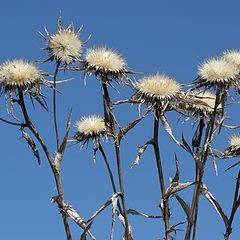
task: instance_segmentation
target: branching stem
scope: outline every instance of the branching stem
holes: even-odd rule
[[[120,152],[120,141],[116,132],[115,125],[115,118],[112,111],[112,104],[109,95],[107,87],[107,78],[103,78],[102,81],[103,96],[104,110],[105,119],[106,123],[110,126],[111,132],[114,138],[115,150],[116,158],[117,162],[118,176],[120,191],[122,193],[121,197],[123,209],[123,215],[125,223],[125,239],[128,240],[132,240],[131,233],[130,235],[130,230],[128,220],[126,202],[124,188],[123,177],[121,161]]]
[[[19,91],[19,100],[18,102],[21,108],[25,121],[25,122],[24,126],[28,128],[33,134],[36,138],[41,146],[45,154],[51,168],[55,181],[58,193],[58,197],[57,204],[58,202],[58,207],[61,213],[64,225],[67,238],[67,240],[72,240],[72,238],[66,214],[62,211],[64,204],[64,201],[62,187],[60,176],[60,173],[56,168],[51,157],[46,144],[32,123],[29,117],[25,104],[23,93],[20,89]]]

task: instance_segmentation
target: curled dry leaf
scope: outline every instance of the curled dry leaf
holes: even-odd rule
[[[114,193],[111,199],[112,205],[112,224],[111,229],[110,240],[113,240],[114,231],[116,216],[116,211],[118,198],[119,194],[118,193]]]
[[[167,117],[163,114],[159,114],[159,117],[163,125],[163,126],[172,139],[177,145],[182,146],[182,144],[177,140],[173,134],[172,129],[169,124],[168,121]]]
[[[175,197],[181,206],[185,213],[189,222],[190,219],[190,212],[191,212],[190,208],[186,202],[177,194],[174,194]]]
[[[58,171],[59,173],[61,166],[61,164],[64,152],[65,152],[68,136],[69,135],[70,125],[72,110],[71,110],[69,114],[66,126],[66,131],[64,137],[60,146],[55,156],[54,160],[54,164],[56,168]]]
[[[63,206],[62,209],[68,217],[69,217],[80,227],[84,230],[89,227],[89,223],[87,226],[87,224],[84,220],[73,207],[68,205],[64,203],[63,202]],[[91,232],[89,231],[91,230],[86,230],[87,234],[88,233],[92,240],[95,240],[95,238]]]
[[[183,190],[188,187],[194,184],[195,184],[195,182],[191,182],[181,183],[172,182],[168,188],[166,190],[165,194],[165,198],[167,198],[176,193]]]
[[[39,152],[35,143],[28,133],[22,129],[21,132],[22,132],[22,136],[26,141],[28,145],[31,149],[34,155],[37,159],[39,166],[41,163],[40,156]]]
[[[140,164],[140,161],[143,155],[149,144],[151,144],[151,141],[146,142],[144,145],[138,147],[138,150],[136,159],[132,162],[131,167],[132,168],[135,166]]]
[[[162,218],[162,216],[160,216],[148,215],[137,211],[133,209],[129,209],[128,211],[127,209],[127,214],[130,214],[140,216],[146,218]]]
[[[122,214],[118,213],[118,217],[124,228],[126,228],[125,224],[125,220]],[[131,239],[132,240],[133,240],[132,228],[130,224],[128,225],[129,227],[129,231]],[[127,238],[126,239],[124,235],[123,237],[123,240],[126,240]]]
[[[223,211],[220,205],[214,197],[211,192],[209,192],[206,185],[204,184],[202,184],[201,188],[201,192],[212,205],[215,209],[224,222],[225,226],[228,226],[228,219],[224,212]]]

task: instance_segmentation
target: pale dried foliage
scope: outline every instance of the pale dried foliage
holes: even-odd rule
[[[224,125],[226,104],[229,96],[228,88],[233,87],[240,93],[239,75],[240,59],[240,52],[234,50],[225,52],[222,58],[213,58],[206,61],[199,66],[197,79],[188,85],[193,87],[184,93],[180,90],[182,86],[174,78],[161,74],[150,75],[141,78],[135,83],[129,79],[133,92],[131,98],[117,102],[146,104],[147,108],[146,113],[121,127],[115,114],[117,103],[112,101],[108,89],[108,84],[113,87],[110,80],[126,80],[131,72],[127,68],[126,60],[114,50],[105,47],[91,48],[86,51],[85,59],[79,59],[83,44],[79,37],[79,31],[75,32],[72,24],[66,29],[61,26],[61,18],[59,18],[57,33],[52,35],[43,36],[47,42],[45,50],[49,50],[50,56],[46,61],[55,60],[56,67],[53,77],[53,100],[54,124],[56,135],[56,150],[54,159],[48,147],[29,117],[25,100],[25,93],[27,92],[44,106],[45,102],[44,97],[40,91],[40,84],[50,85],[52,83],[44,79],[43,74],[34,64],[23,60],[12,60],[0,65],[0,93],[10,96],[12,105],[18,104],[22,113],[22,121],[13,122],[0,118],[3,122],[20,127],[23,139],[27,142],[40,165],[40,155],[37,145],[41,146],[50,166],[56,182],[57,195],[51,199],[56,202],[63,219],[67,239],[72,240],[71,233],[67,218],[71,218],[83,231],[81,239],[87,239],[87,234],[92,240],[96,239],[89,230],[95,217],[112,204],[112,226],[109,238],[113,240],[116,217],[117,215],[124,228],[125,234],[123,239],[132,240],[132,228],[128,221],[128,214],[138,215],[148,218],[162,218],[164,225],[163,232],[166,240],[173,239],[172,234],[182,222],[172,225],[172,219],[171,198],[175,197],[185,212],[187,220],[187,225],[185,239],[190,239],[191,234],[195,240],[197,220],[199,209],[200,194],[204,195],[213,206],[225,223],[225,236],[229,236],[232,231],[232,222],[235,212],[240,205],[239,185],[240,181],[240,172],[239,172],[231,214],[229,219],[215,198],[208,190],[204,182],[208,178],[204,178],[206,164],[209,157],[222,159],[240,156],[240,135],[232,135],[229,140],[229,145],[223,152],[212,147],[215,139]],[[79,213],[70,205],[65,204],[61,181],[61,166],[68,140],[83,145],[89,141],[93,142],[95,160],[97,151],[101,154],[107,168],[113,191],[112,197],[85,222]],[[121,139],[143,119],[151,112],[154,112],[153,122],[154,120],[153,137],[138,148],[137,157],[131,166],[138,166],[148,146],[153,145],[160,188],[160,202],[161,216],[147,215],[132,209],[127,209],[124,190],[121,154]],[[82,71],[86,75],[94,74],[101,84],[103,101],[104,117],[96,115],[85,116],[75,123],[75,135],[69,140],[71,110],[69,115],[63,140],[59,140],[57,119],[56,82],[58,78],[58,73],[60,69],[68,70],[72,69]],[[159,138],[165,135],[159,135],[159,123],[165,129],[175,143],[190,154],[195,163],[195,170],[190,181],[180,181],[180,168],[177,155],[175,155],[176,173],[168,186],[165,181],[166,176],[163,167],[159,144]],[[183,133],[181,141],[176,138],[167,117],[167,113],[174,110],[194,120],[193,127],[197,126],[193,132],[191,144],[185,139]],[[108,162],[108,158],[100,141],[109,137],[113,138],[117,167],[117,175],[112,174],[111,166],[112,162]],[[182,199],[179,194],[194,184],[194,191],[192,191],[192,201]],[[120,193],[117,191],[115,181],[116,175],[118,179]],[[70,68],[66,65],[76,62],[75,65]],[[187,139],[191,139],[191,134],[189,130]],[[16,90],[17,94],[10,94]],[[167,164],[171,163],[168,158]],[[207,90],[211,88],[211,92]]]
[[[196,111],[201,111],[207,113],[213,112],[215,105],[216,97],[217,96],[212,93],[208,91],[203,91],[205,92],[201,92],[194,95],[194,98],[199,101],[193,101],[191,108]],[[217,106],[218,110],[220,107],[221,106]]]

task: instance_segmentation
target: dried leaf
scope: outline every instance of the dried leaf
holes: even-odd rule
[[[21,132],[22,132],[22,136],[26,141],[29,146],[33,152],[34,155],[37,159],[39,166],[41,163],[40,156],[39,152],[35,143],[28,133],[22,129]]]
[[[160,216],[148,215],[137,211],[133,209],[129,209],[128,211],[127,209],[127,214],[130,214],[144,217],[145,218],[162,218],[162,216]]]
[[[169,196],[177,192],[181,191],[190,186],[196,183],[194,182],[178,183],[172,182],[168,188],[166,190],[165,196],[166,198],[171,197]]]
[[[183,133],[182,136],[182,140],[184,149],[188,152],[194,157],[194,155],[190,147],[185,139]]]
[[[71,120],[72,110],[70,110],[70,111],[67,122],[66,126],[66,130],[65,135],[59,148],[58,151],[60,154],[63,154],[65,150],[67,142],[68,135],[69,133],[70,127],[71,123],[70,125]]]
[[[128,123],[126,127],[122,129],[121,130],[118,135],[119,139],[120,139],[125,135],[140,122],[150,111],[150,110],[147,111],[141,116],[129,123]]]
[[[175,158],[176,172],[174,177],[172,181],[173,182],[177,182],[178,184],[179,180],[179,162],[175,153]]]
[[[238,162],[234,164],[227,168],[224,172],[225,172],[236,166],[240,164],[240,161],[238,161]]]
[[[112,222],[111,229],[110,240],[113,240],[114,230],[115,223],[116,217],[116,212],[118,197],[119,194],[118,193],[114,193],[111,199],[112,203]]]
[[[44,97],[45,96],[43,96],[38,93],[39,94],[34,94],[30,95],[31,97],[33,95],[34,99],[47,111],[48,111],[48,106],[46,101]]]
[[[136,159],[132,162],[131,167],[132,168],[137,165],[139,165],[141,159],[143,154],[147,148],[151,141],[149,141],[143,145],[138,147],[138,150]]]
[[[118,216],[118,217],[124,228],[126,229],[125,222],[125,220],[122,214],[118,213],[117,212]],[[130,234],[131,240],[133,239],[132,228],[130,224],[128,224],[129,228],[129,232]],[[127,239],[124,235],[123,240]]]
[[[88,233],[88,234],[91,238],[91,239],[95,240],[95,238],[89,229],[85,229],[89,227],[90,229],[91,223],[87,224],[84,220],[73,207],[68,205],[64,203],[63,202],[62,212],[63,210],[65,214],[69,217],[80,227],[84,230],[86,230],[83,234],[83,240],[84,238],[84,234]]]
[[[85,222],[89,223],[90,222],[98,215],[107,207],[112,204],[112,197],[104,203],[103,206],[101,206],[98,210],[94,212],[90,218]],[[118,196],[122,193],[117,192],[119,193],[115,193],[116,196]]]
[[[166,116],[162,114],[160,114],[159,117],[165,129],[168,133],[174,142],[180,146],[181,146],[181,144],[174,136],[171,128],[169,124]]]
[[[228,226],[228,219],[224,212],[223,211],[220,205],[211,193],[212,192],[209,192],[206,185],[204,184],[202,184],[201,188],[201,192],[213,206],[217,212],[224,222],[225,226]]]
[[[170,227],[169,232],[168,230],[169,233],[174,232],[175,235],[179,229],[176,229],[176,227],[185,223],[186,222],[180,222]]]
[[[65,135],[59,148],[58,151],[55,156],[54,160],[54,164],[57,170],[60,171],[63,155],[66,148],[67,141],[70,128],[70,122],[71,118],[72,110],[71,110],[68,117],[66,129]]]
[[[190,212],[191,212],[190,208],[184,200],[177,194],[174,195],[177,200],[183,209],[187,217],[187,218],[189,222],[190,216]]]

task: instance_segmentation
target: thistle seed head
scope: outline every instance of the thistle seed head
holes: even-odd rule
[[[46,33],[46,37],[41,34],[46,40],[47,42],[47,47],[43,49],[48,51],[50,56],[46,61],[54,61],[52,60],[66,64],[70,64],[76,61],[80,60],[80,55],[82,51],[83,43],[80,38],[79,36],[81,28],[78,32],[74,32],[74,28],[73,24],[71,24],[66,28],[63,27],[61,17],[59,17],[58,22],[58,29],[56,33],[51,35],[50,35],[46,29],[45,28]]]
[[[235,157],[240,155],[240,136],[238,135],[232,135],[229,139],[229,147],[226,148],[223,152],[223,157],[226,158]]]
[[[87,142],[91,139],[95,141],[102,137],[107,137],[108,133],[108,129],[103,118],[99,116],[93,115],[94,116],[83,117],[78,121],[77,121],[75,125],[76,131],[74,138],[78,141],[81,142]]]
[[[39,89],[41,82],[42,84],[44,79],[42,73],[34,64],[27,61],[21,59],[17,59],[17,60],[8,61],[0,65],[0,81],[1,91],[5,93],[15,92],[15,90],[19,89],[23,91],[27,90],[31,90],[32,88],[37,89]]]
[[[229,144],[230,146],[239,147],[240,149],[240,136],[238,135],[232,135],[229,139]]]
[[[216,85],[220,84],[226,86],[226,87],[230,86],[233,81],[236,81],[239,71],[237,67],[233,64],[226,60],[222,58],[213,58],[211,59],[206,61],[202,64],[199,67],[198,72],[199,80],[201,83],[205,83],[207,85]]]
[[[223,54],[223,57],[222,58],[226,61],[236,66],[240,72],[240,51],[238,50],[227,50],[229,51],[225,51]]]
[[[164,75],[156,74],[157,75],[153,75],[144,77],[137,82],[135,88],[135,94],[134,92],[133,98],[137,100],[141,103],[145,103],[148,105],[152,106],[165,107],[170,101],[175,100],[173,101],[178,100],[181,94],[180,88],[180,84],[174,79]]]
[[[93,72],[96,76],[100,75],[101,77],[105,76],[106,77],[110,77],[110,79],[118,80],[122,81],[126,78],[128,73],[130,73],[127,69],[126,63],[125,59],[114,50],[106,48],[107,47],[99,47],[97,48],[92,48],[87,50],[86,54],[85,59],[83,62],[83,68],[85,72],[86,75],[91,75]]]

